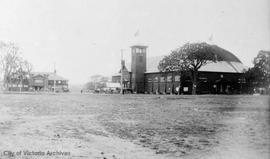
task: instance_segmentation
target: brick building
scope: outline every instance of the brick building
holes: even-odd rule
[[[158,70],[158,65],[163,56],[150,58],[147,58],[147,46],[141,45],[135,45],[131,47],[131,64],[126,66],[123,62],[124,69],[122,70],[126,71],[122,74],[129,78],[125,79],[125,83],[127,83],[126,88],[132,89],[134,92],[141,93],[149,93],[174,94],[179,92],[185,94],[191,94],[192,88],[192,84],[187,72],[169,72],[163,73]],[[215,45],[212,45],[214,52],[217,56],[221,57],[222,60],[215,62],[210,63],[204,66],[199,69],[197,91],[198,94],[232,94],[243,93],[245,90],[245,80],[243,76],[243,72],[247,69],[237,57],[230,52],[219,47]],[[113,76],[112,79],[113,82],[120,82],[121,75],[119,71],[119,74]],[[181,78],[181,87],[179,88],[180,84],[180,80]],[[179,77],[181,74],[182,78]]]

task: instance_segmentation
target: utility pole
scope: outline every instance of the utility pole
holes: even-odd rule
[[[56,82],[54,78],[54,93],[56,93]]]
[[[123,49],[121,49],[121,74],[120,83],[121,89],[120,93],[123,94],[124,94],[123,85]]]
[[[54,93],[56,93],[56,83],[55,76],[54,77]],[[56,71],[55,62],[54,64],[54,76],[55,74],[56,76]]]
[[[20,78],[20,94],[22,92],[22,88],[23,84],[22,80],[23,80],[21,76]]]
[[[20,94],[22,92],[23,80],[23,75],[21,67],[20,69],[19,73],[20,72],[19,76],[20,84]]]

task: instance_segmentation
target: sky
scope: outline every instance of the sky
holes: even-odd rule
[[[259,50],[270,50],[270,0],[45,0],[0,0],[0,41],[9,42],[14,42],[20,47],[23,57],[33,64],[34,71],[39,72],[51,72],[56,68],[58,74],[68,79],[70,84],[82,84],[88,82],[91,75],[99,74],[109,76],[117,72],[120,67],[121,49],[123,49],[124,58],[127,62],[130,61],[130,46],[139,43],[144,44],[148,46],[147,56],[150,57],[169,54],[171,50],[181,46],[187,42],[207,42],[211,44],[215,44],[235,54],[242,62],[245,66],[252,66],[252,60],[257,54]]]

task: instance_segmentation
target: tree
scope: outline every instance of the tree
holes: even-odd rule
[[[219,58],[215,55],[211,45],[208,44],[204,42],[202,43],[187,43],[185,44],[181,47],[172,51],[169,55],[164,57],[160,62],[158,68],[161,72],[176,71],[180,72],[184,71],[188,72],[192,82],[192,94],[196,94],[197,83],[198,75],[198,70],[203,66],[207,64],[207,63],[214,62]]]
[[[85,89],[90,90],[94,90],[101,89],[105,87],[106,87],[106,82],[110,81],[109,80],[109,78],[101,75],[94,75],[90,77],[90,81],[85,84]]]
[[[255,58],[253,62],[254,64],[254,68],[256,68],[261,74],[260,80],[264,86],[269,85],[270,75],[270,51],[263,51],[261,50]]]
[[[19,64],[17,70],[14,75],[15,76],[14,79],[17,79],[17,83],[16,83],[18,87],[18,83],[19,84],[21,85],[20,90],[21,91],[23,83],[25,82],[23,81],[28,81],[30,78],[30,74],[32,70],[32,64],[31,64],[27,61],[22,59],[21,57],[18,62],[19,62]]]
[[[13,43],[8,43],[0,42],[0,52],[1,50],[0,59],[0,67],[1,73],[3,77],[3,81],[4,87],[6,90],[9,90],[9,86],[12,84],[16,84],[17,86],[21,83],[21,87],[23,81],[28,79],[31,71],[32,71],[32,65],[27,61],[22,58],[20,53],[19,51],[19,47],[17,46]]]
[[[245,74],[246,79],[248,84],[248,87],[254,89],[252,88],[259,87],[263,87],[267,90],[269,91],[270,81],[270,51],[259,51],[258,55],[255,57],[253,61],[254,67],[250,68]]]
[[[178,94],[180,94],[182,78],[181,72],[185,70],[185,62],[183,56],[183,54],[179,54],[176,50],[171,51],[171,54],[168,55],[163,58],[159,63],[158,69],[162,72],[171,72],[169,71],[178,72],[180,74],[179,87]]]

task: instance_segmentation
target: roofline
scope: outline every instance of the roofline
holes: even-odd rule
[[[61,81],[70,81],[67,79],[47,79],[51,81],[57,80],[56,81],[58,80]]]
[[[148,46],[144,45],[137,44],[135,45],[129,46],[132,48],[136,47],[141,48],[148,48]]]
[[[227,74],[231,73],[236,74],[242,74],[245,72],[223,72],[209,71],[199,71],[197,72],[210,73],[220,73]],[[170,71],[166,72],[146,72],[143,74],[154,74],[167,73],[171,73],[180,72],[178,71]],[[186,71],[181,71],[184,72]]]

